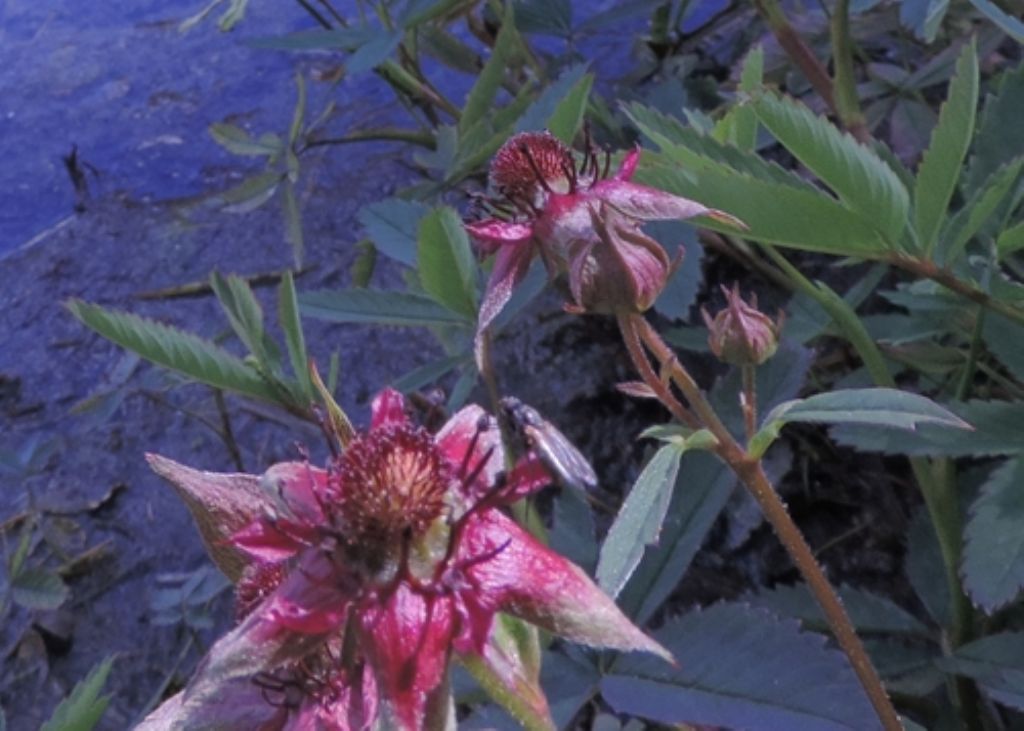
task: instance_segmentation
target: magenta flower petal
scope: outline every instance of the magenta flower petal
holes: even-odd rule
[[[386,388],[375,397],[371,405],[371,430],[375,430],[391,424],[404,424],[408,422],[408,418],[405,412],[405,398],[395,389]]]
[[[383,603],[367,603],[359,609],[358,618],[364,648],[375,673],[382,706],[386,706],[403,729],[420,729],[430,694],[444,681],[455,628],[455,618],[450,597],[436,595],[427,597],[401,582]]]
[[[488,511],[467,527],[462,549],[467,557],[494,551],[493,559],[474,565],[469,572],[481,595],[495,607],[572,641],[586,645],[626,651],[634,650],[652,652],[671,662],[673,658],[668,651],[634,625],[605,593],[578,567],[539,542],[498,510]]]
[[[327,490],[328,476],[326,471],[304,462],[287,462],[274,465],[267,470],[262,479],[263,486],[272,493],[279,496],[284,510],[298,521],[314,524],[324,521],[322,505]]]
[[[308,545],[308,541],[300,541],[295,535],[303,530],[302,525],[283,521],[276,521],[272,523],[266,520],[258,520],[234,534],[230,540],[230,544],[242,550],[251,557],[259,561],[275,563],[287,560]]]
[[[635,147],[625,154],[619,169],[614,176],[614,180],[624,181],[628,181],[632,179],[640,160],[641,152],[640,147]]]
[[[494,420],[478,406],[474,404],[465,407],[451,417],[435,437],[437,447],[448,463],[455,468],[460,479],[475,475],[471,483],[465,485],[466,493],[481,497],[493,484],[504,467],[504,459],[500,433]]]
[[[300,556],[299,565],[292,570],[284,583],[257,608],[256,613],[282,628],[304,635],[322,635],[340,628],[347,616],[355,587],[352,577],[345,575],[334,561],[319,550],[313,549]]]
[[[532,452],[520,459],[508,474],[507,485],[503,493],[503,499],[511,503],[528,496],[549,485],[554,482],[551,475],[538,456]]]
[[[167,722],[164,726],[150,725],[154,729],[182,729],[221,728],[216,719],[241,717],[242,709],[223,710],[223,702],[230,692],[240,692],[242,682],[249,682],[260,673],[270,672],[290,663],[296,663],[321,648],[325,634],[338,630],[349,600],[336,586],[311,582],[308,576],[323,575],[329,561],[321,554],[312,550],[277,589],[234,629],[215,643],[182,694],[174,700],[169,710],[162,707],[151,716]],[[295,631],[281,621],[280,608],[304,604],[310,614],[318,613],[321,632]],[[261,700],[253,713],[267,713],[273,706]],[[225,724],[224,728],[244,728]],[[262,728],[255,724],[247,728]]]
[[[596,184],[593,189],[593,196],[625,215],[641,221],[660,220],[683,220],[709,213],[712,210],[695,201],[656,189],[623,180],[606,180]]]
[[[481,364],[482,352],[482,335],[509,301],[516,287],[525,277],[529,269],[534,253],[534,246],[528,241],[501,247],[497,253],[493,268],[479,312],[476,339],[477,364]]]
[[[486,254],[492,254],[502,246],[526,244],[533,236],[533,228],[531,224],[510,222],[494,219],[489,219],[482,221],[465,224],[468,233],[472,236],[480,250]]]

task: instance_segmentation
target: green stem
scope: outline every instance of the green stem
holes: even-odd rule
[[[392,60],[388,60],[379,65],[376,70],[381,77],[395,88],[413,98],[425,101],[447,113],[453,119],[457,121],[461,115],[461,110],[430,85],[421,82],[399,64]]]
[[[831,630],[840,647],[847,656],[886,731],[902,731],[903,727],[877,673],[840,600],[799,529],[793,521],[780,497],[767,477],[760,461],[749,456],[728,431],[691,377],[669,348],[641,314],[620,315],[619,324],[628,340],[638,339],[654,356],[655,360],[670,372],[671,377],[687,400],[691,409],[717,440],[716,454],[732,469],[755,499],[806,582],[824,614]],[[635,362],[641,374],[651,371],[649,362],[646,368]],[[640,353],[641,359],[646,360],[646,354]],[[637,360],[631,347],[630,355]],[[656,390],[653,383],[647,385]]]
[[[373,141],[397,141],[415,145],[432,150],[436,148],[436,139],[430,132],[388,127],[364,130],[358,130],[350,132],[342,137],[320,138],[309,141],[300,151],[320,146],[349,144],[353,143]]]
[[[961,402],[968,397],[976,370],[981,349],[982,339],[985,317],[985,308],[979,307],[977,311],[966,363],[956,390],[955,399]]]
[[[853,62],[853,45],[849,30],[849,0],[837,0],[831,19],[830,30],[833,57],[834,75],[834,89],[836,109],[841,122],[859,142],[866,143],[871,140],[857,94]]]

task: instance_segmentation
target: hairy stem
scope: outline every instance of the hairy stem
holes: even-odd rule
[[[756,381],[756,367],[752,365],[742,365],[741,369],[742,383],[741,406],[744,417],[745,433],[748,442],[753,438],[757,429],[757,404]]]
[[[901,255],[893,255],[888,258],[889,263],[924,278],[930,279],[952,291],[992,311],[1005,316],[1019,324],[1024,324],[1024,310],[994,298],[974,284],[958,278],[951,270],[939,266],[935,262]]]
[[[955,647],[969,639],[973,620],[973,610],[959,580],[958,571],[961,554],[960,546],[962,525],[955,483],[948,469],[941,464],[947,460],[932,461],[921,457],[911,457],[909,461],[916,482],[921,493],[939,544],[952,605],[952,624],[949,630],[950,646]],[[882,353],[854,311],[836,294],[822,284],[815,285],[771,246],[763,245],[763,249],[772,261],[790,277],[799,290],[813,299],[824,309],[860,357],[877,386],[896,388],[896,383],[886,364]],[[969,678],[958,678],[952,688],[953,699],[966,728],[974,729],[977,722],[977,692]]]
[[[770,28],[780,45],[801,70],[812,86],[833,113],[839,116],[834,97],[833,84],[826,69],[792,26],[777,0],[754,0],[754,5]]]
[[[717,438],[716,454],[732,469],[755,499],[804,579],[822,610],[840,647],[847,656],[886,731],[901,731],[903,727],[875,669],[838,596],[829,583],[820,565],[765,473],[760,461],[749,456],[723,424],[692,378],[661,338],[641,314],[620,315],[620,325],[629,340],[638,339],[668,371],[699,420]],[[648,381],[647,373],[653,372],[645,354],[629,346],[630,354],[641,376]],[[650,387],[658,393],[654,383],[648,382]]]

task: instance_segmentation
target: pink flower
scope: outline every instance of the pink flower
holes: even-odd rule
[[[491,165],[489,183],[498,198],[492,206],[497,217],[466,224],[466,228],[485,254],[497,253],[478,319],[478,339],[504,307],[518,283],[523,279],[534,256],[539,255],[552,275],[568,271],[574,311],[602,312],[643,311],[651,305],[662,290],[675,265],[658,244],[640,231],[641,222],[709,216],[744,229],[743,223],[725,213],[669,193],[631,182],[639,161],[639,149],[627,153],[618,171],[609,177],[607,157],[603,170],[593,149],[588,149],[579,163],[571,150],[547,132],[526,132],[511,137],[497,153]]]
[[[275,464],[263,477],[201,473],[160,457],[150,456],[150,462],[186,499],[219,566],[236,582],[240,624],[215,644],[186,689],[155,711],[139,728],[298,729],[362,729],[376,723],[392,729],[420,729],[448,710],[447,670],[452,655],[469,664],[484,664],[517,698],[529,698],[535,713],[546,719],[548,707],[532,673],[495,636],[495,614],[505,612],[578,643],[621,650],[644,650],[671,659],[667,651],[636,628],[578,567],[540,544],[498,508],[540,488],[551,480],[532,452],[507,473],[497,422],[476,405],[463,408],[435,436],[408,420],[401,395],[387,389],[374,400],[371,427],[325,470],[303,463]]]

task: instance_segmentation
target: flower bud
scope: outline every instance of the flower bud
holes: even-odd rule
[[[783,322],[783,314],[775,321],[757,309],[756,296],[752,298],[750,306],[744,302],[737,284],[732,290],[723,287],[727,300],[727,306],[712,318],[706,310],[701,310],[709,331],[709,346],[715,356],[724,362],[735,365],[760,365],[773,356],[777,348],[779,335]]]
[[[642,232],[635,221],[620,214],[609,206],[603,205],[598,209],[591,207],[589,211],[596,237],[586,241],[577,242],[570,250],[569,284],[575,303],[567,309],[578,312],[619,314],[629,312],[636,313],[645,311],[651,307],[680,263],[682,254],[671,260],[661,245]]]

